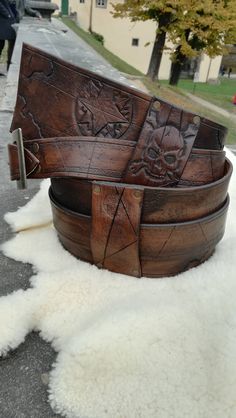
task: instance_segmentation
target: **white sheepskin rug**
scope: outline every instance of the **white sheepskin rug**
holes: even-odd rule
[[[236,170],[229,186],[231,200],[225,236],[216,249],[214,256],[200,266],[175,277],[162,279],[137,279],[100,270],[76,259],[62,248],[51,223],[51,215],[47,193],[49,182],[43,180],[40,192],[24,207],[14,213],[8,213],[5,218],[17,233],[13,239],[3,245],[2,249],[7,256],[33,265],[36,273],[31,279],[31,288],[25,291],[20,290],[0,299],[0,351],[2,356],[23,342],[27,334],[33,330],[38,330],[43,339],[50,342],[59,354],[50,375],[49,398],[54,411],[71,418],[236,418],[236,215]],[[236,168],[236,158],[228,151],[229,157]]]

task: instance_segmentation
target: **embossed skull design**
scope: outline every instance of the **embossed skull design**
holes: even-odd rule
[[[168,125],[168,126],[158,128],[153,131],[150,137],[148,144],[144,151],[142,160],[134,161],[131,168],[132,174],[136,174],[143,169],[147,177],[161,183],[164,181],[169,182],[175,180],[175,174],[178,169],[179,163],[184,153],[184,140],[179,130],[172,126]]]

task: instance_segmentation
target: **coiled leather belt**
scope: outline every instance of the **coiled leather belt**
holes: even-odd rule
[[[19,180],[24,175],[29,178],[42,178],[51,177],[50,197],[52,205],[54,224],[63,245],[77,257],[113,271],[136,276],[158,277],[175,274],[201,263],[211,255],[217,243],[223,236],[228,204],[227,190],[232,168],[223,150],[227,128],[169,104],[162,100],[134,90],[72,65],[25,44],[23,49],[16,106],[11,129],[22,128],[23,140],[21,145],[14,143],[9,145],[11,180]],[[22,172],[22,161],[25,166]]]

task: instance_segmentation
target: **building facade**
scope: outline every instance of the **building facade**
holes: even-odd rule
[[[113,9],[112,4],[120,3],[124,0],[69,0],[69,13],[75,15],[77,24],[86,31],[90,30],[104,36],[104,46],[113,53],[129,64],[145,74],[147,73],[156,32],[157,26],[154,21],[136,22],[132,22],[127,18],[113,18],[112,13]],[[203,54],[198,63],[197,71],[195,77],[195,82],[205,82],[211,80],[215,80],[218,78],[221,61],[221,57],[210,59],[207,55]],[[163,54],[160,68],[158,76],[159,80],[168,80],[170,75],[171,66],[170,53],[174,45],[166,43],[166,48]]]

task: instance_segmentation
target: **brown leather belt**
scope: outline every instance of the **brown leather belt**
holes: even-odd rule
[[[188,158],[182,166],[178,165],[178,171],[174,170],[177,159],[175,150],[171,150],[163,155],[174,160],[169,163],[167,161],[162,169],[163,177],[158,166],[153,168],[153,158],[134,159],[133,155],[140,153],[139,143],[128,141],[91,137],[62,137],[28,140],[23,142],[27,178],[67,177],[113,181],[121,181],[133,184],[161,185],[163,186],[183,184],[194,185],[208,183],[222,177],[224,169],[225,151],[192,149]],[[11,180],[19,180],[20,175],[17,144],[8,144]],[[150,147],[151,151],[156,152]]]
[[[61,242],[66,249],[78,258],[95,264],[99,267],[108,269],[112,271],[138,277],[144,276],[153,278],[174,275],[196,266],[208,259],[212,254],[216,245],[222,238],[224,234],[229,199],[227,198],[223,205],[217,211],[205,217],[186,222],[157,224],[144,224],[140,223],[143,194],[142,188],[135,188],[127,189],[126,185],[113,186],[109,185],[94,184],[92,196],[93,207],[92,216],[84,215],[78,212],[74,212],[59,204],[54,198],[51,189],[49,194],[52,206],[54,224]]]
[[[227,128],[210,120],[179,108],[158,98],[154,98],[147,94],[110,80],[84,69],[75,66],[29,45],[23,44],[17,99],[11,130],[22,128],[24,139],[29,140],[37,138],[43,138],[73,136],[95,136],[133,141],[137,141],[142,128],[146,129],[149,127],[153,130],[170,125],[187,135],[188,124],[198,126],[194,143],[194,148],[212,149],[223,149]],[[145,118],[147,122],[144,128]]]
[[[66,248],[75,255],[100,267],[139,277],[143,275],[158,277],[175,274],[202,262],[211,255],[216,244],[223,235],[228,204],[227,189],[232,170],[230,162],[226,160],[223,149],[227,128],[165,102],[72,65],[28,45],[24,45],[23,49],[16,106],[12,123],[12,130],[22,129],[23,137],[21,142],[19,131],[15,131],[17,142],[9,145],[9,155],[11,179],[24,182],[26,178],[42,178],[51,177],[50,197],[52,204],[54,223],[61,241]]]
[[[169,187],[155,187],[125,184],[130,189],[133,185],[134,189],[140,186],[144,192],[142,203],[141,222],[146,224],[150,223],[152,224],[156,223],[160,224],[169,223],[186,222],[199,219],[213,213],[220,208],[227,198],[228,187],[232,172],[232,165],[228,159],[226,159],[224,173],[220,179],[210,183],[197,186]],[[70,211],[80,213],[81,215],[92,216],[92,193],[93,181],[85,181],[80,179],[66,178],[53,178],[51,181],[51,193],[55,201],[62,207]],[[106,182],[100,182],[102,186],[106,184]],[[114,187],[118,185],[122,183],[114,183]],[[104,201],[104,205],[109,204]]]

